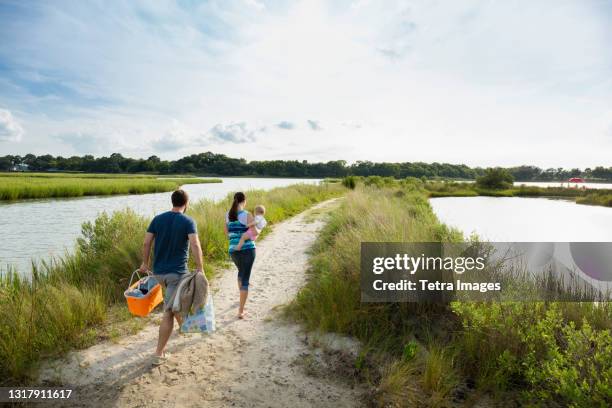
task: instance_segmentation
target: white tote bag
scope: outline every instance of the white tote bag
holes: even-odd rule
[[[212,334],[215,330],[215,321],[214,306],[211,294],[209,294],[206,304],[204,307],[187,316],[181,327],[181,333],[205,333]]]

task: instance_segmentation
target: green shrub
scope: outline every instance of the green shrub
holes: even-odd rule
[[[367,186],[372,186],[380,188],[394,186],[398,185],[398,180],[393,177],[370,176],[364,178],[364,184]]]
[[[590,306],[580,308],[582,314],[580,322],[568,320],[568,316],[575,316],[577,305],[569,303],[533,303],[506,302],[502,303],[453,303],[453,310],[462,320],[463,328],[455,346],[459,352],[462,368],[467,375],[476,379],[482,389],[496,392],[515,389],[524,390],[525,397],[533,403],[544,400],[555,401],[564,406],[605,406],[612,403],[612,341],[609,328],[594,328],[588,321],[600,322],[596,315],[603,312],[612,318],[609,306]]]
[[[484,189],[489,189],[493,190],[502,189],[506,189],[512,187],[514,179],[512,175],[508,170],[501,168],[487,168],[485,171],[483,176],[477,177],[476,181],[476,185]]]
[[[348,176],[342,179],[342,185],[349,189],[354,190],[357,184],[357,179],[353,176]]]

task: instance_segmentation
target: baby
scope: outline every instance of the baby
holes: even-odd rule
[[[265,213],[265,207],[262,205],[256,205],[254,212],[255,216],[252,222],[247,224],[248,230],[242,235],[238,244],[236,245],[235,250],[240,251],[245,241],[248,239],[255,241],[260,233],[267,224],[267,222],[264,217]]]

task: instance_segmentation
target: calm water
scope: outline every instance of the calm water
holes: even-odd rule
[[[0,204],[0,230],[2,234],[0,249],[0,263],[2,270],[9,264],[15,266],[19,271],[28,273],[31,269],[31,260],[47,259],[55,255],[62,255],[65,251],[73,248],[76,238],[80,235],[81,223],[94,220],[101,211],[111,212],[129,207],[142,215],[149,216],[171,208],[170,193],[156,193],[156,194],[40,200]],[[316,184],[320,180],[306,179],[244,178],[222,178],[223,183],[185,185],[183,188],[189,193],[192,201],[197,201],[204,198],[215,200],[223,198],[229,193],[242,190],[259,189],[266,189],[300,183]]]
[[[588,189],[612,189],[612,183],[570,183],[566,182],[562,183],[558,182],[515,182],[514,185],[517,186],[524,185],[528,186],[551,187],[563,187],[580,188],[584,187]]]
[[[473,231],[483,239],[502,242],[612,242],[612,208],[576,204],[572,201],[541,198],[526,198],[514,197],[508,198],[486,197],[449,197],[431,199],[430,202],[438,218],[447,225],[459,228],[468,237]]]
[[[514,186],[518,187],[521,185],[531,186],[546,187],[554,187],[577,188],[598,189],[612,189],[612,183],[581,183],[555,182],[532,182],[520,181],[518,182],[513,182]],[[466,183],[475,183],[472,179],[471,181],[460,181]]]

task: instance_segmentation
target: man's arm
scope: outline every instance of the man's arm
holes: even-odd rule
[[[141,265],[139,271],[143,273],[149,271],[149,262],[151,249],[154,238],[154,234],[150,232],[146,232],[144,238],[142,258],[143,260]]]
[[[203,271],[203,258],[201,246],[199,238],[197,233],[192,233],[188,235],[190,244],[191,251],[195,261],[197,270],[199,271]]]

